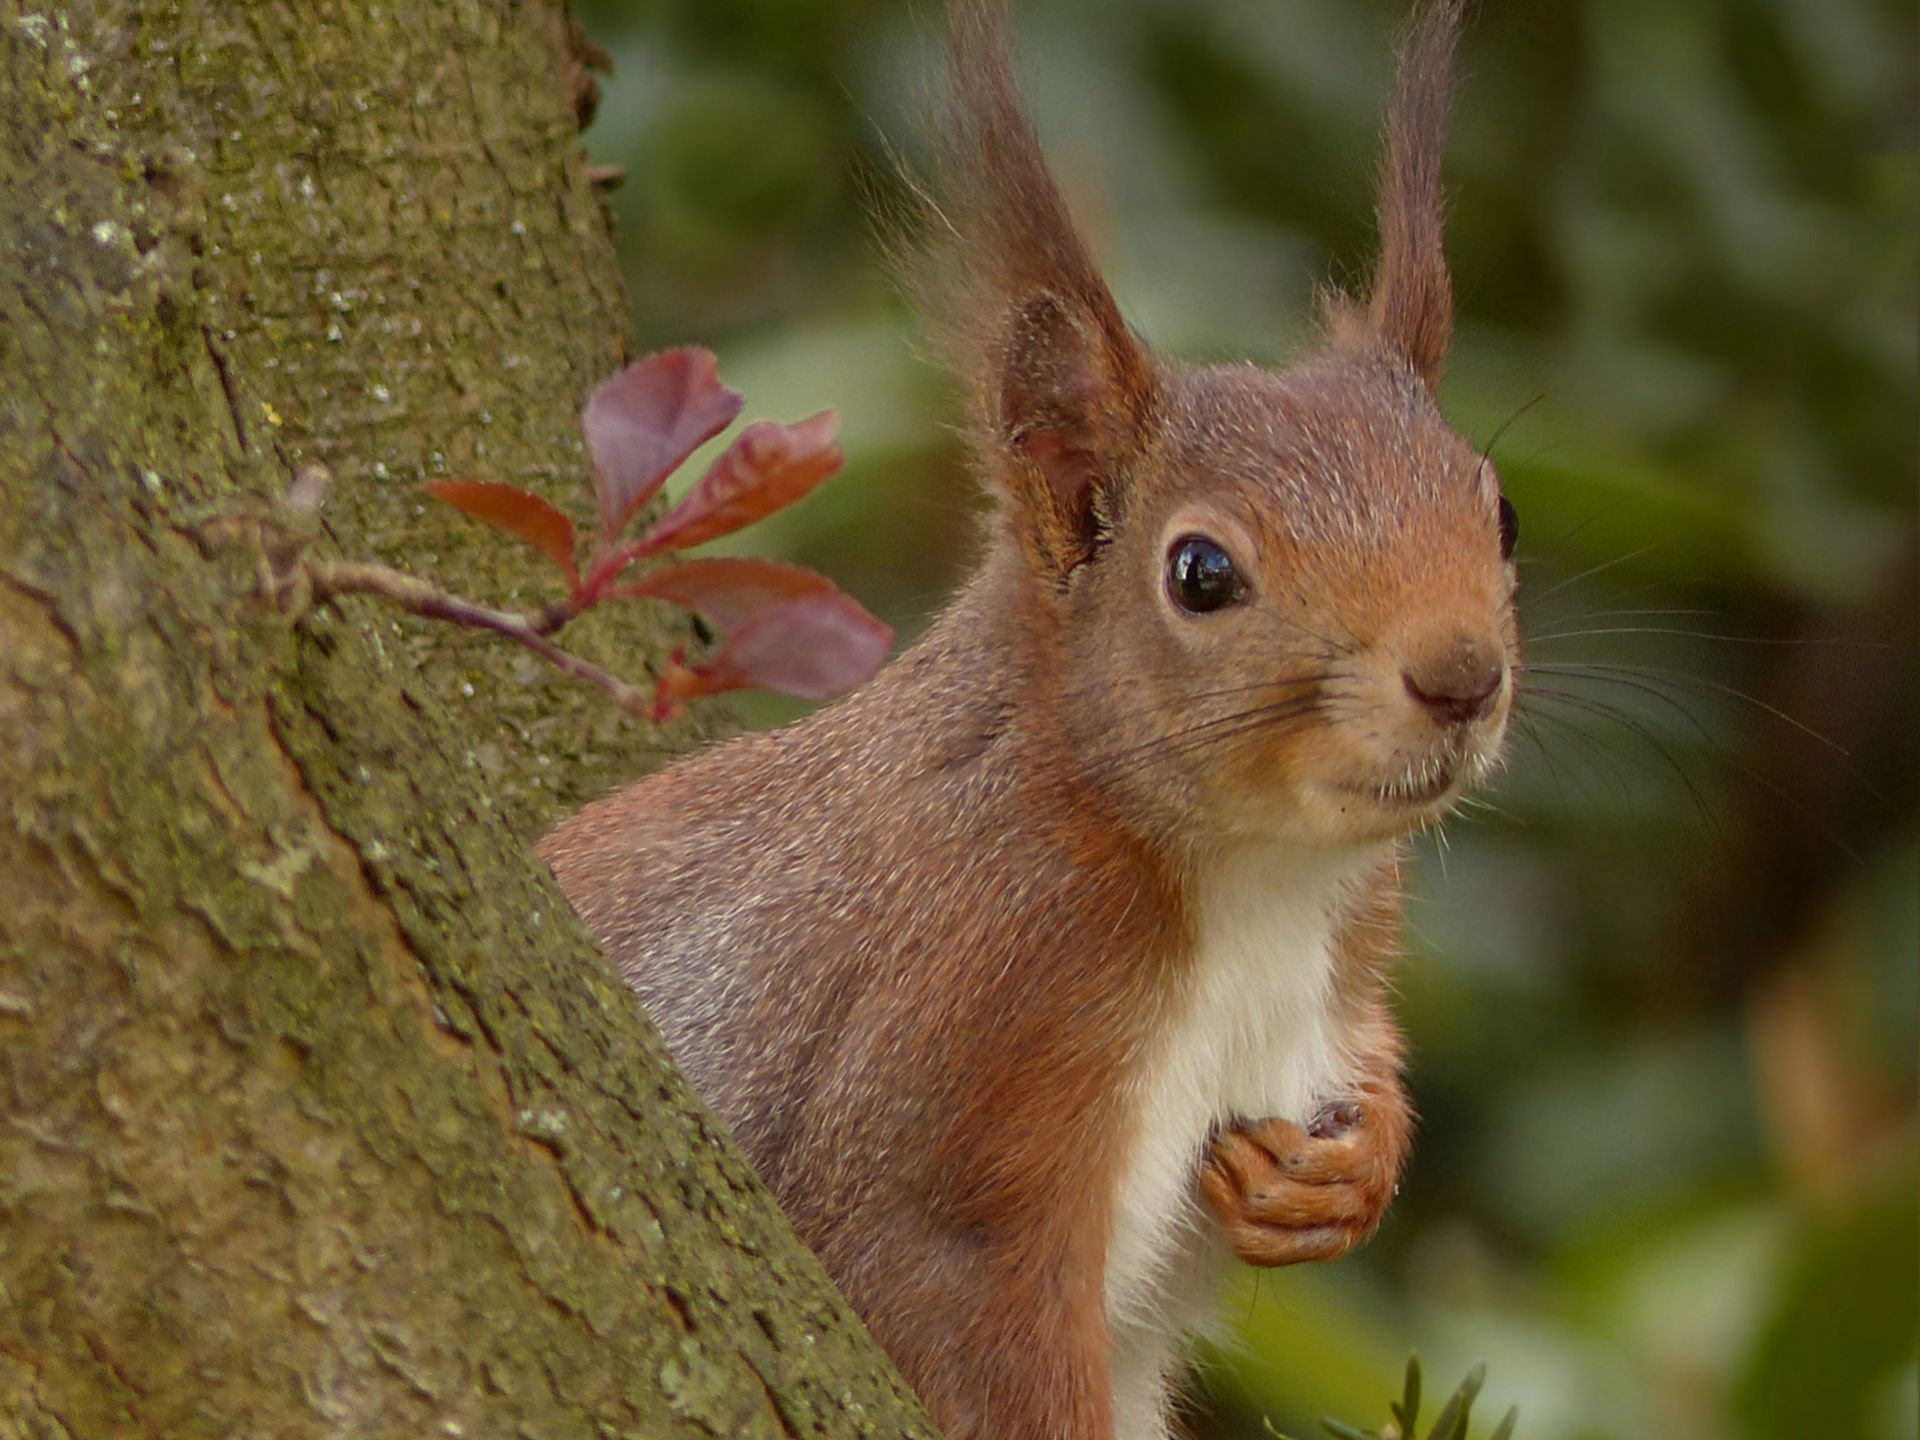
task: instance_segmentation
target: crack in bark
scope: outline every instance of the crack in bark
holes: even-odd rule
[[[213,364],[234,430],[236,442],[242,451],[251,450],[245,420],[235,384],[226,360],[215,343],[211,328],[202,325],[201,332],[205,349]]]

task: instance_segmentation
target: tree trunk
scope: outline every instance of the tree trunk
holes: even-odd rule
[[[493,475],[570,502],[584,491],[575,415],[585,391],[622,359],[623,305],[606,226],[574,139],[581,49],[562,4],[500,0],[155,4],[102,0],[30,11],[0,6],[0,873],[0,1436],[927,1435],[913,1401],[695,1098],[526,849],[540,824],[660,743],[604,701],[493,643],[354,602],[296,623],[268,602],[248,525],[310,458],[336,474],[327,547],[422,569],[482,598],[509,602],[533,572],[511,545],[419,503],[425,474]],[[597,621],[584,646],[629,675],[668,638],[659,621]]]

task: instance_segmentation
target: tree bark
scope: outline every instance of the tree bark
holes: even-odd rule
[[[534,570],[511,546],[419,501],[432,473],[491,475],[571,503],[585,485],[575,416],[584,393],[623,359],[624,308],[607,229],[574,140],[581,47],[564,6],[539,0],[146,4],[115,0],[31,9],[0,0],[0,1433],[0,1437],[929,1435],[918,1408],[696,1099],[526,848],[558,808],[671,743],[507,648],[352,602],[296,622],[268,601],[249,526],[308,459],[336,475],[326,547],[424,570],[479,598],[513,604]],[[674,637],[663,621],[597,619],[582,648],[627,675]]]

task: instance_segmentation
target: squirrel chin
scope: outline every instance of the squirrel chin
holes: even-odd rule
[[[1296,841],[1336,845],[1388,843],[1409,837],[1445,818],[1492,770],[1499,745],[1497,735],[1470,754],[1443,762],[1435,773],[1424,778],[1415,770],[1385,779],[1371,776],[1362,778],[1332,777],[1308,780],[1296,791],[1285,828]]]

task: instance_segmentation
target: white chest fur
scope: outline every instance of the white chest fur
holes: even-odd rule
[[[1194,908],[1196,949],[1186,985],[1145,1050],[1131,1084],[1131,1147],[1115,1207],[1105,1282],[1106,1307],[1114,1341],[1114,1404],[1116,1440],[1155,1440],[1166,1433],[1166,1373],[1177,1356],[1179,1336],[1198,1322],[1218,1274],[1194,1185],[1202,1148],[1210,1127],[1233,1116],[1306,1119],[1317,1106],[1346,1089],[1347,1055],[1332,1014],[1332,949],[1341,914],[1369,855],[1328,856],[1278,848],[1251,848],[1232,855],[1201,881]]]

